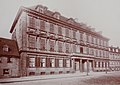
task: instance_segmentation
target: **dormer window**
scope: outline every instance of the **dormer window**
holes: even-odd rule
[[[42,8],[40,8],[39,11],[40,13],[44,13],[44,9]]]
[[[54,17],[57,19],[60,19],[60,13],[59,12],[55,12],[53,16]]]
[[[9,50],[9,46],[8,45],[4,45],[3,47],[3,51],[6,52],[10,51]]]

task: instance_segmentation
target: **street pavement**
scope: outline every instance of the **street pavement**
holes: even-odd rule
[[[103,79],[105,76],[114,76],[112,75],[116,76],[116,75],[120,77],[120,72],[118,71],[114,72],[108,72],[107,74],[104,72],[91,72],[87,75],[88,74],[84,72],[84,73],[77,72],[77,73],[64,74],[50,75],[35,76],[23,77],[18,78],[14,78],[0,79],[0,84],[3,85],[1,84],[8,85],[97,85],[97,84],[93,84],[97,82],[98,84],[99,79],[99,78],[99,77]],[[93,79],[96,80],[94,79],[98,79],[98,80],[95,81],[94,82]],[[99,82],[99,84],[103,85],[105,84],[102,84]],[[118,81],[118,85],[120,85],[119,83]],[[111,78],[113,81],[112,77]],[[115,84],[110,84],[113,85]],[[101,82],[103,83],[103,81]],[[106,84],[107,85],[107,82]]]

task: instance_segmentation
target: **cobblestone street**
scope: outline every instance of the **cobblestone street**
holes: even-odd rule
[[[1,81],[0,85],[120,85],[120,74],[119,74],[120,72],[119,71],[115,72],[108,72],[107,74],[104,72],[97,73],[99,72],[88,73],[90,74],[87,77],[86,73],[81,74],[83,73],[68,74],[54,75],[47,75],[39,77],[40,76],[27,77],[15,78],[8,80],[10,79],[1,79],[0,81]],[[3,83],[1,82],[6,81],[6,84],[5,82]]]
[[[82,85],[120,85],[120,74],[116,75],[118,74],[114,75],[109,75],[101,76],[97,78],[94,78],[82,80],[83,84],[79,84]]]

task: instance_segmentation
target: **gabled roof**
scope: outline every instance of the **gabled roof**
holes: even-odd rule
[[[14,40],[3,38],[0,37],[0,58],[1,56],[14,57],[18,57],[19,59],[19,52],[17,44],[18,43]],[[6,45],[8,49],[6,52],[4,49]]]

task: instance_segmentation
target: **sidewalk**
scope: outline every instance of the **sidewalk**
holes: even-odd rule
[[[32,81],[43,80],[56,79],[63,78],[67,78],[80,77],[85,77],[94,76],[103,75],[108,75],[109,73],[113,73],[114,72],[110,72],[107,74],[105,72],[92,72],[88,73],[88,76],[87,75],[87,73],[86,72],[82,73],[79,72],[78,74],[78,72],[76,73],[62,74],[46,75],[32,76],[23,77],[17,78],[12,78],[0,79],[0,83],[8,83],[21,82]]]

